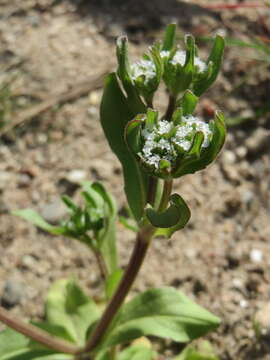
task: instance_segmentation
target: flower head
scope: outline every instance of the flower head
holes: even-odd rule
[[[145,85],[147,85],[151,79],[155,78],[156,76],[156,68],[154,62],[151,60],[145,60],[143,59],[131,65],[131,76],[132,80],[136,81],[139,77],[143,77],[143,81]]]
[[[207,123],[201,119],[190,114],[182,116],[180,107],[173,114],[171,121],[164,119],[158,119],[158,113],[152,109],[148,109],[147,114],[139,115],[133,120],[128,123],[126,129],[126,140],[129,147],[144,168],[153,175],[162,178],[176,178],[188,173],[192,173],[205,167],[214,160],[223,145],[225,137],[225,127],[221,113],[217,113],[215,120]]]

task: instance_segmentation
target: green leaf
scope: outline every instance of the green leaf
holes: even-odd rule
[[[172,359],[175,360],[219,360],[219,358],[214,354],[213,349],[211,345],[208,341],[201,341],[197,347],[196,349],[194,346],[189,346],[182,351],[181,354],[174,358]]]
[[[193,156],[198,159],[199,159],[202,146],[204,139],[204,133],[202,132],[197,132],[194,137],[192,146],[188,153],[188,155]]]
[[[119,220],[120,224],[121,224],[127,229],[132,231],[136,233],[139,231],[139,228],[135,222],[132,218],[127,218],[123,216],[119,216]]]
[[[123,270],[119,268],[120,269],[116,269],[106,280],[106,285],[105,283],[107,299],[108,298],[111,298],[115,291],[121,279],[123,274]]]
[[[181,104],[183,111],[183,115],[185,116],[193,113],[198,102],[198,97],[193,94],[190,90],[187,90],[184,94],[182,99],[181,100]]]
[[[6,329],[0,332],[0,360],[66,360],[73,359],[73,356],[64,354],[55,353],[55,351],[43,348],[43,346],[35,342],[10,328],[6,328]],[[39,323],[37,327],[42,327]]]
[[[198,81],[195,81],[193,88],[195,96],[199,96],[205,92],[212,84],[216,79],[222,64],[225,42],[223,37],[219,35],[217,35],[214,42],[212,49],[207,61],[208,67],[211,63],[212,64],[211,68],[211,72],[206,73],[207,75],[206,79],[205,76],[199,77]]]
[[[22,210],[17,210],[12,212],[12,214],[20,217],[40,228],[43,230],[48,232],[54,235],[61,235],[65,233],[65,229],[62,227],[53,226],[45,221],[37,212],[31,209],[20,209]]]
[[[62,325],[51,324],[47,322],[32,322],[33,325],[43,330],[44,330],[53,336],[61,338],[69,342],[73,342],[73,340],[72,338],[65,327],[61,326]]]
[[[164,37],[163,41],[163,45],[162,50],[166,51],[170,51],[175,45],[176,35],[176,24],[168,24],[166,28]]]
[[[178,208],[173,202],[165,211],[161,212],[154,210],[149,204],[145,211],[146,216],[150,223],[154,226],[158,228],[168,228],[173,226],[176,225],[179,220],[181,215],[178,210]]]
[[[104,230],[101,230],[98,234],[98,245],[101,252],[103,256],[108,269],[110,273],[114,272],[117,268],[118,258],[117,254],[116,241],[116,230],[117,210],[117,206],[115,200],[111,194],[107,192],[105,188],[101,183],[95,182],[91,186],[94,191],[102,198],[104,203],[103,207],[108,207],[105,210],[106,217],[105,218],[105,223]]]
[[[130,346],[124,350],[118,355],[117,360],[153,360],[155,355],[155,352],[150,348],[140,345],[132,345],[134,346]]]
[[[177,342],[188,342],[207,333],[217,327],[220,322],[218,318],[190,300],[182,293],[172,288],[169,287],[160,289],[151,289],[137,296],[129,302],[124,305],[115,322],[114,326],[104,340],[103,346],[112,346],[118,344],[126,343],[140,337],[149,335],[172,339]]]
[[[71,339],[76,343],[80,345],[83,345],[86,339],[87,328],[92,324],[100,317],[99,311],[93,300],[86,296],[73,280],[58,280],[51,288],[47,296],[46,309],[46,317],[48,322],[53,325],[63,326],[67,331]]]
[[[125,142],[124,135],[124,130],[127,123],[134,118],[139,113],[145,113],[145,107],[141,108],[136,111],[130,108],[126,98],[122,92],[117,80],[115,72],[107,76],[100,109],[101,123],[106,137],[112,150],[116,155],[121,163],[123,168],[125,186],[125,190],[128,202],[133,214],[137,221],[141,219],[146,202],[146,193],[148,177],[140,167],[134,156],[130,152]]]
[[[170,197],[170,206],[164,212],[160,213],[157,212],[151,208],[147,208],[145,212],[148,219],[153,226],[159,228],[156,233],[156,236],[160,236],[171,237],[173,233],[181,229],[186,225],[190,218],[191,214],[189,209],[187,205],[181,196],[177,194],[172,194]]]
[[[4,360],[9,359],[13,356],[20,354],[26,351],[29,345],[30,341],[31,340],[27,338],[23,335],[9,328],[6,328],[6,329],[0,332],[0,360]]]
[[[127,97],[126,101],[130,109],[136,114],[140,112],[144,109],[144,105],[141,100],[139,96],[138,92],[131,78],[130,73],[130,68],[128,56],[128,40],[126,36],[122,36],[117,39],[117,54],[118,62],[119,66],[118,67],[117,74],[121,80],[126,93]]]
[[[23,353],[12,356],[4,357],[0,357],[0,360],[71,360],[75,358],[71,355],[56,353],[49,350],[28,350],[24,352]]]
[[[221,149],[225,141],[226,133],[226,128],[225,124],[224,115],[220,112],[216,112],[215,120],[209,123],[212,128],[213,136],[209,146],[201,151],[201,155],[200,155],[199,159],[191,155],[186,156],[182,162],[180,167],[178,171],[174,175],[175,178],[182,176],[186,174],[190,174],[203,169],[207,166],[214,161]]]
[[[142,115],[138,115],[135,119],[130,121],[127,125],[125,129],[125,136],[126,142],[131,152],[135,154],[139,152],[140,151],[142,146],[141,141],[141,135]]]

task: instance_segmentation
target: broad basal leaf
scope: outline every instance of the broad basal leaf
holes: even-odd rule
[[[136,338],[149,335],[171,339],[178,342],[188,342],[205,334],[219,325],[219,319],[206,310],[194,303],[182,293],[172,288],[168,287],[159,289],[152,289],[138,295],[128,303],[124,305],[113,327],[107,336],[104,345],[110,346],[128,342]]]
[[[47,320],[50,324],[63,326],[67,331],[71,339],[76,343],[80,345],[83,345],[86,339],[87,328],[99,318],[99,311],[94,301],[84,294],[74,281],[70,280],[58,280],[51,288],[48,294],[46,305],[46,314]]]
[[[69,360],[73,359],[73,356],[65,354],[56,353],[52,350],[46,349],[42,346],[21,334],[12,329],[8,328],[0,332],[0,360]]]
[[[133,345],[124,350],[118,355],[117,360],[151,360],[155,359],[155,352],[150,348],[144,347],[146,346],[137,345]]]

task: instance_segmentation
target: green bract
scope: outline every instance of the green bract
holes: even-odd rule
[[[224,40],[221,36],[217,35],[215,39],[213,47],[207,60],[203,61],[198,57],[198,53],[194,39],[191,35],[186,35],[185,40],[186,49],[184,50],[179,49],[176,45],[176,24],[172,24],[167,27],[163,42],[162,50],[160,54],[163,60],[164,66],[164,73],[163,75],[164,81],[172,96],[176,97],[182,92],[187,89],[193,89],[194,93],[199,96],[209,88],[215,80],[218,74],[222,61],[224,46]]]
[[[182,115],[182,108],[177,108],[172,117],[171,122],[165,119],[159,120],[157,112],[149,108],[147,113],[138,115],[135,119],[129,122],[126,127],[126,140],[129,147],[143,167],[154,176],[165,179],[177,178],[186,174],[195,172],[204,168],[213,161],[221,149],[225,139],[225,126],[222,113],[216,113],[215,119],[208,124],[197,118],[191,115]]]

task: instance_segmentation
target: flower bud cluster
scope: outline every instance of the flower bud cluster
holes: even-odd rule
[[[142,131],[142,136],[144,143],[142,150],[138,155],[140,156],[145,165],[158,169],[161,160],[166,160],[170,162],[172,168],[177,160],[180,153],[188,152],[191,148],[193,143],[194,137],[197,132],[202,132],[204,139],[202,145],[203,148],[208,147],[212,136],[212,132],[208,124],[197,118],[191,115],[183,116],[181,120],[181,124],[176,126],[171,122],[164,120],[159,121],[151,130],[144,128]]]
[[[184,66],[186,61],[186,51],[182,50],[177,50],[173,57],[169,60],[170,64],[175,65],[180,64],[178,65]],[[197,56],[195,56],[194,59],[194,65],[198,73],[202,73],[206,71],[207,69],[207,64]],[[170,57],[170,52],[165,50],[164,50],[160,52],[160,54],[161,58],[165,58],[165,59]]]
[[[149,81],[154,78],[156,77],[156,68],[154,62],[150,60],[141,60],[131,65],[131,77],[133,81],[136,81],[138,78],[143,77],[145,86],[146,85],[148,85]]]

